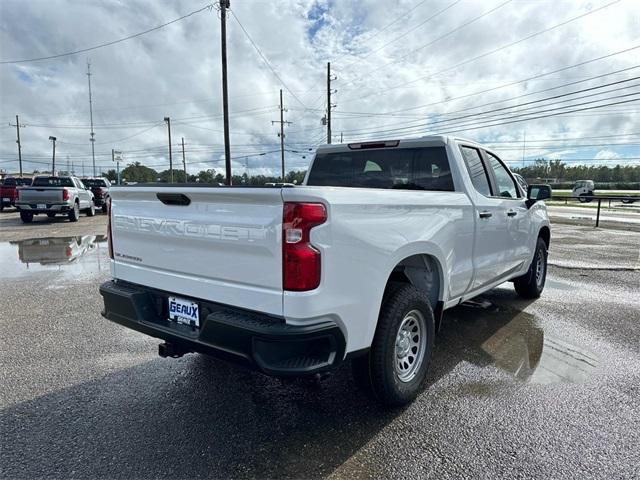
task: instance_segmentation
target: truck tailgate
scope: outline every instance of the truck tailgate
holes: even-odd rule
[[[135,187],[113,188],[111,192],[112,204],[113,273],[116,278],[182,295],[282,316],[282,260],[281,231],[283,204],[280,188],[177,187]]]
[[[45,204],[58,203],[62,202],[62,195],[63,187],[24,187],[19,190],[19,198],[21,202],[32,204]]]

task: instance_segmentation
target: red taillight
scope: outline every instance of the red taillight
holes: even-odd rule
[[[107,225],[107,239],[109,258],[114,259],[112,240],[111,217],[111,197],[107,201],[107,214],[108,218]]]
[[[100,188],[99,188],[94,191],[96,197],[99,198],[103,198],[103,190]]]
[[[283,212],[283,289],[291,291],[305,291],[317,288],[320,284],[321,270],[321,254],[310,242],[310,232],[312,228],[325,222],[327,218],[326,208],[320,203],[305,203],[285,202]]]
[[[65,201],[69,200],[69,190],[65,188],[62,192],[62,200]]]

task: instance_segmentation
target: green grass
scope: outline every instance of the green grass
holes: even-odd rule
[[[631,191],[609,190],[596,190],[595,195],[597,197],[609,197],[609,196],[613,197],[636,196],[640,196],[640,191]],[[571,190],[552,190],[552,195],[555,197],[571,197]]]

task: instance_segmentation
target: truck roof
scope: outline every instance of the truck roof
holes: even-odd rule
[[[471,140],[459,137],[444,135],[430,135],[428,136],[401,139],[403,138],[372,140],[365,140],[357,142],[353,142],[338,144],[324,144],[317,147],[317,153],[321,153],[350,150],[361,148],[360,146],[383,144],[388,144],[379,146],[384,147],[416,147],[428,145],[445,145],[453,141],[461,141],[478,145],[478,142]]]

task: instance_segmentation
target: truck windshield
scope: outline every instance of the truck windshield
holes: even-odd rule
[[[444,147],[424,147],[420,148],[402,148],[371,150],[359,150],[331,153],[321,153],[317,155],[312,165],[307,184],[317,186],[353,187],[391,189],[407,189],[437,191],[453,191],[454,187],[447,155]]]
[[[75,187],[70,177],[36,177],[33,182],[32,186],[37,187]]]

